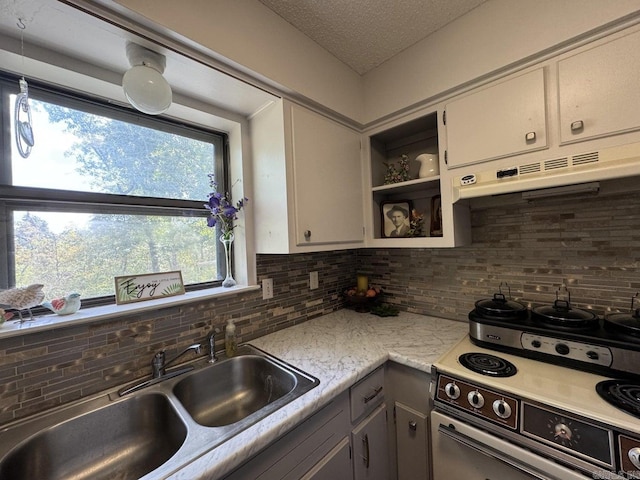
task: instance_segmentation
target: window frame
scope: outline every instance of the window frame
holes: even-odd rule
[[[74,191],[11,185],[11,153],[12,147],[10,95],[19,93],[17,76],[0,71],[0,148],[2,159],[0,163],[0,242],[7,254],[0,256],[0,289],[10,288],[15,282],[15,250],[13,246],[13,211],[37,206],[40,211],[49,209],[58,212],[83,213],[107,213],[169,216],[172,211],[180,216],[207,218],[208,212],[203,206],[206,200],[188,200]],[[115,105],[107,100],[40,82],[29,80],[29,96],[38,100],[126,122],[215,144],[216,157],[212,159],[219,190],[223,192],[229,191],[230,165],[229,138],[227,133],[163,116],[149,116],[126,107]],[[184,286],[187,292],[217,287],[221,285],[226,268],[223,248],[217,248],[218,279]],[[115,304],[115,294],[83,299],[83,307]],[[34,314],[51,312],[43,307],[32,308]],[[216,227],[216,239],[220,233]]]

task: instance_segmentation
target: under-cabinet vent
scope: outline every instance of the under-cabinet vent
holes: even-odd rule
[[[537,173],[541,171],[540,163],[530,163],[532,164],[527,164],[519,166],[519,171],[520,175],[523,175]]]
[[[568,159],[566,157],[552,160],[548,160],[544,162],[544,169],[547,170],[552,170],[557,169],[564,168],[568,167]]]
[[[509,163],[508,168],[504,168],[504,161],[493,164],[487,161],[486,170],[465,172],[464,176],[453,179],[454,193],[454,202],[463,199],[467,199],[512,193],[530,191],[584,184],[634,176],[640,177],[640,142],[573,154],[569,146],[556,153],[564,156],[538,161],[529,161],[520,165]],[[469,178],[475,180],[470,183]]]
[[[575,166],[588,164],[595,163],[599,162],[599,152],[592,152],[590,153],[576,155],[572,157],[572,164]]]

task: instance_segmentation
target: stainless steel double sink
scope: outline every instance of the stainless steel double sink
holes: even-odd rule
[[[239,347],[237,356],[208,365],[205,358],[193,362],[197,369],[121,397],[114,391],[52,410],[0,428],[0,479],[77,480],[119,480],[164,478],[272,413],[318,385],[319,380],[253,346],[246,344]]]

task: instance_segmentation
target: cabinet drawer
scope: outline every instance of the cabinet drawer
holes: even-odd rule
[[[360,418],[369,413],[384,400],[384,369],[381,367],[350,388],[350,404],[351,418],[352,422],[356,422]]]

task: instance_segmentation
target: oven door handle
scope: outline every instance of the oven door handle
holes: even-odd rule
[[[478,442],[469,436],[459,432],[450,426],[439,424],[438,432],[457,442],[475,450],[485,455],[495,459],[537,479],[546,480],[563,480],[549,475],[539,471],[532,466],[526,465],[515,458],[490,446]]]

